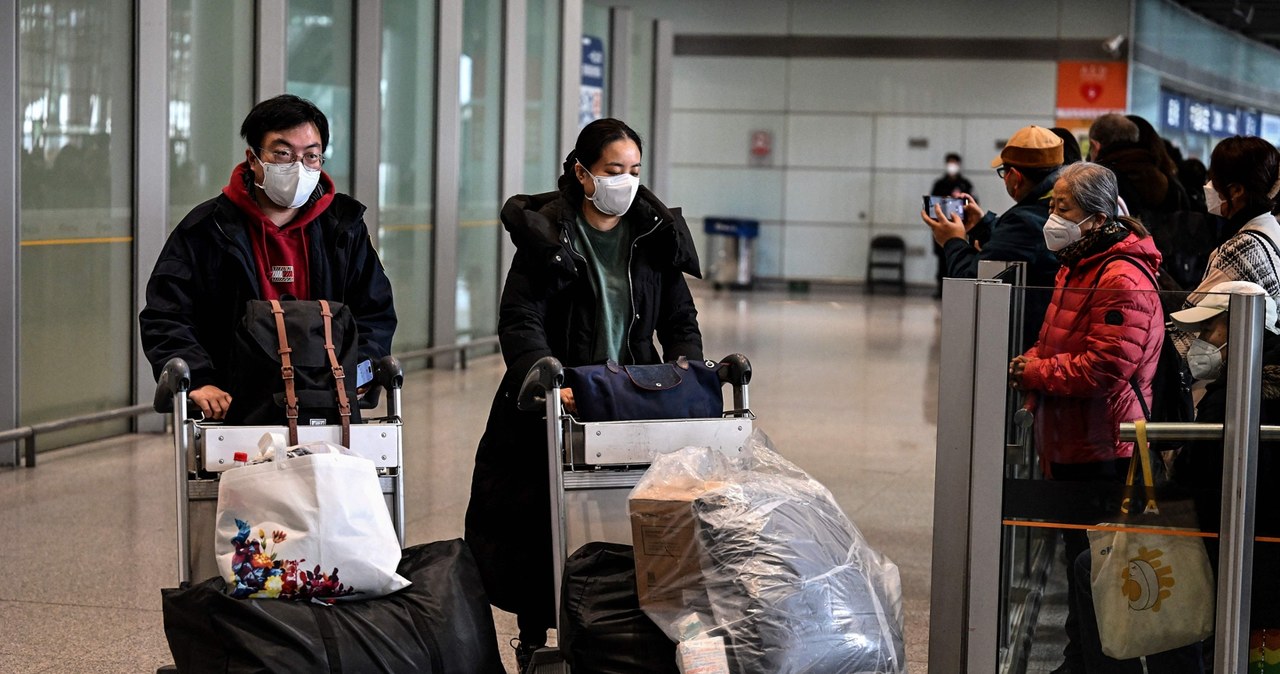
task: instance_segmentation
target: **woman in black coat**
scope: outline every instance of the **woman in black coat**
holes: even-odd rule
[[[702,359],[702,342],[693,301],[683,274],[701,277],[690,231],[678,209],[669,209],[639,182],[642,143],[635,131],[616,119],[600,119],[584,127],[565,163],[557,192],[510,197],[500,217],[517,248],[502,294],[498,331],[507,371],[494,398],[485,432],[478,447],[464,534],[477,560],[490,602],[517,615],[521,641],[516,653],[522,661],[546,640],[546,630],[554,626],[546,429],[542,412],[520,412],[515,404],[523,378],[535,361],[550,354],[569,367],[615,360],[623,364],[652,364],[679,358]],[[567,411],[574,411],[571,391],[562,392]]]

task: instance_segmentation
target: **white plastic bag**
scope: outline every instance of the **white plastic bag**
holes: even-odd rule
[[[768,438],[757,429],[749,441],[747,453],[736,463],[707,448],[688,448],[658,456],[629,497],[636,548],[638,586],[642,608],[674,641],[723,636],[730,666],[738,674],[781,674],[807,672],[905,672],[900,579],[896,565],[870,548],[825,487],[771,449]],[[691,614],[702,624],[701,633],[690,635]]]
[[[402,552],[371,460],[339,453],[318,453],[249,465],[225,471],[220,478],[214,546],[220,573],[227,581],[228,592],[238,598],[287,598],[292,599],[365,598],[391,593],[410,584],[395,572]]]

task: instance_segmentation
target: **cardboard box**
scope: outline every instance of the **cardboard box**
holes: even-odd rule
[[[696,535],[696,526],[691,503],[703,490],[651,490],[629,501],[629,506],[636,567],[637,588],[641,607],[649,609],[681,610],[706,603]]]

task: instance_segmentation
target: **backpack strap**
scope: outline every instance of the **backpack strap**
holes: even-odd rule
[[[1105,269],[1112,261],[1119,260],[1126,261],[1136,268],[1151,282],[1153,288],[1158,294],[1159,288],[1157,280],[1137,259],[1127,255],[1116,255],[1104,261],[1092,287],[1097,288]],[[1140,404],[1144,419],[1148,421],[1151,419],[1151,411],[1137,384],[1136,373],[1127,380]]]
[[[333,341],[332,320],[333,316],[329,303],[325,300],[318,300],[321,310],[325,335],[325,349],[328,356],[332,371],[336,388],[341,426],[341,445],[350,449],[350,427],[351,407],[345,387],[345,372],[337,357]]]
[[[285,325],[283,308],[278,300],[272,298],[270,305],[277,329],[278,349],[281,365],[281,375],[284,382],[286,403],[286,417],[288,425],[288,438],[289,446],[298,445],[298,422],[299,410],[294,381],[294,373],[291,361],[291,355],[292,349],[289,347]]]

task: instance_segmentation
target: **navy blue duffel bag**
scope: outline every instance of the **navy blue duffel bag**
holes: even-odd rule
[[[682,357],[675,362],[649,365],[620,365],[613,361],[600,365],[565,368],[565,388],[572,389],[577,410],[576,417],[584,422],[701,418],[719,418],[723,416],[723,399],[719,369],[724,365],[711,361],[690,361]]]

